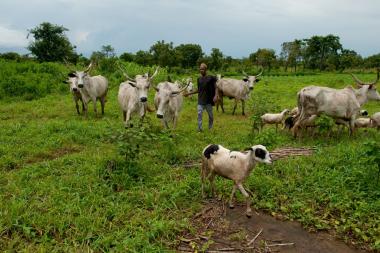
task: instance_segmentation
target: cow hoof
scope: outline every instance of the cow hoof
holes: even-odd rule
[[[247,218],[251,218],[252,216],[252,211],[247,211],[246,214]]]

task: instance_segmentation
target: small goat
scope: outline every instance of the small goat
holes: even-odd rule
[[[278,128],[278,124],[282,124],[282,123],[284,120],[286,114],[290,112],[289,111],[287,108],[280,113],[275,114],[269,113],[267,113],[261,116],[262,123],[261,124],[261,131],[265,124],[276,124],[276,132]]]
[[[246,199],[246,215],[251,218],[252,212],[250,205],[250,198],[243,186],[244,181],[249,175],[255,166],[257,162],[262,163],[271,164],[272,160],[270,155],[265,146],[261,145],[256,145],[248,148],[246,152],[231,151],[220,145],[210,144],[202,151],[202,166],[201,170],[202,192],[202,196],[205,197],[204,186],[207,178],[210,182],[213,197],[215,193],[215,188],[214,179],[216,175],[218,175],[228,179],[233,180],[234,183],[229,202],[230,209],[234,207],[233,200],[236,190],[239,189]]]

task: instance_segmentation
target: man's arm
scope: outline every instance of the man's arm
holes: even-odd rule
[[[190,95],[199,93],[199,91],[192,91],[194,92],[190,92],[182,95],[186,97]]]

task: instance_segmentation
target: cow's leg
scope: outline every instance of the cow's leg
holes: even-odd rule
[[[175,129],[177,124],[178,114],[176,113],[173,118],[173,129]]]
[[[96,105],[97,99],[95,98],[91,98],[91,99],[93,103],[95,115],[97,116],[97,109]]]
[[[78,100],[79,99],[74,99],[76,106],[77,114],[80,115],[79,107]]]
[[[123,111],[123,120],[125,123],[126,119],[126,113],[127,112]]]
[[[351,137],[354,133],[355,127],[355,118],[351,118],[350,121],[349,125],[350,123],[350,129],[349,127],[350,131],[350,135]]]
[[[246,101],[242,100],[242,115],[245,115],[245,102]]]
[[[85,117],[89,116],[88,115],[88,101],[82,101],[83,103],[83,107],[84,105],[83,109]]]
[[[104,96],[100,98],[101,105],[102,115],[104,115],[105,101],[105,99],[106,101],[105,96]]]
[[[235,196],[236,190],[238,188],[236,184],[234,183],[236,182],[234,182],[232,191],[230,196],[229,205],[230,208],[234,208],[234,205],[233,200]]]
[[[235,111],[237,107],[238,100],[236,99],[235,98],[235,102],[233,110],[233,116],[235,113]]]
[[[225,112],[224,107],[223,100],[223,96],[220,96],[220,104],[223,114]]]
[[[126,114],[125,124],[125,128],[128,128],[129,127],[128,124],[129,120],[130,122],[131,115],[131,111],[129,108]],[[132,127],[133,126],[131,123],[130,127]]]
[[[202,197],[204,198],[206,197],[205,193],[205,189],[206,179],[210,171],[209,171],[207,162],[204,157],[203,159],[202,157],[201,177],[201,187]]]
[[[243,195],[245,196],[246,200],[246,213],[247,217],[251,217],[252,215],[252,211],[250,205],[251,201],[249,195],[246,191],[241,183],[237,184],[237,186]]]

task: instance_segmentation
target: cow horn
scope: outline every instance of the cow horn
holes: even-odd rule
[[[262,75],[263,73],[263,68],[260,73],[255,76],[258,77]]]
[[[173,91],[171,94],[173,95],[178,94],[186,90],[187,87],[189,86],[190,82],[188,82],[185,87],[184,87],[178,91]]]
[[[158,93],[159,91],[159,90],[155,85],[154,88]]]
[[[69,63],[65,57],[63,60],[66,66],[69,70],[71,72],[75,72],[74,68],[73,68],[72,64]]]
[[[378,82],[380,78],[380,73],[378,68],[377,75],[377,77],[375,81],[368,83],[366,83],[358,79],[354,74],[350,73],[353,78],[356,82],[357,84],[362,85],[374,85]]]
[[[244,70],[242,71],[243,75],[248,76],[248,75]]]
[[[126,72],[122,69],[119,63],[117,65],[119,69],[123,74],[126,78],[126,79],[130,81],[135,82],[135,79],[129,77]]]
[[[86,70],[83,71],[87,73],[89,70],[90,70],[93,65],[93,62],[90,62],[90,63]]]
[[[152,76],[151,76],[148,78],[153,79],[158,72],[159,68],[158,66]]]

